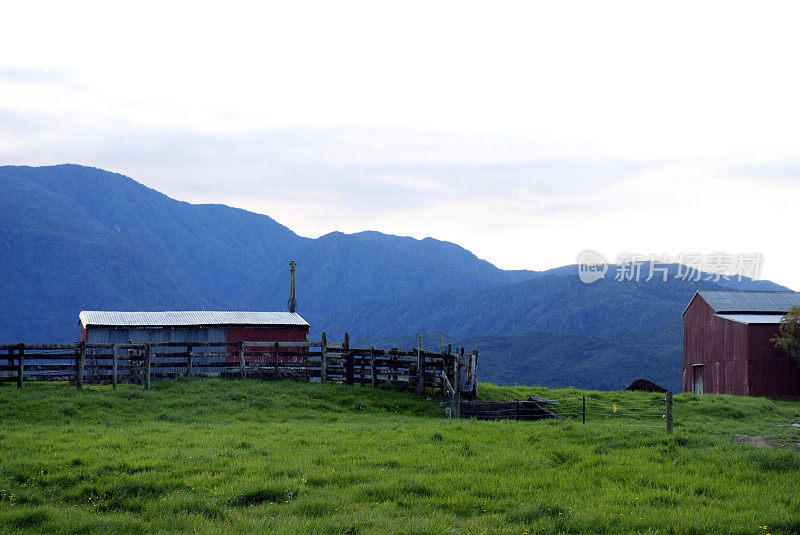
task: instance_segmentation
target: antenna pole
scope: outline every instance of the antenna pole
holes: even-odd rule
[[[295,297],[295,268],[296,264],[295,261],[290,261],[289,265],[290,267],[290,297],[288,302],[288,306],[289,312],[294,313],[297,307],[297,303]]]

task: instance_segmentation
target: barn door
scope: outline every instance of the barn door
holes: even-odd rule
[[[693,387],[692,392],[696,394],[703,394],[703,365],[695,365],[693,368]]]

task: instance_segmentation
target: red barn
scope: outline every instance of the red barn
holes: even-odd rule
[[[800,293],[789,292],[729,291],[700,290],[695,295],[683,313],[684,327],[683,350],[683,392],[726,394],[766,397],[776,399],[800,399],[800,366],[797,361],[775,346],[771,339],[777,334],[781,318],[791,307],[800,306]]]
[[[211,342],[255,342],[259,341],[282,342],[307,342],[309,334],[309,325],[299,314],[292,312],[209,311],[123,312],[119,311],[84,311],[79,314],[80,341],[99,344],[126,343],[130,341],[137,343],[190,342],[194,343]],[[302,348],[281,348],[287,354],[281,355],[281,362],[293,362],[297,360],[291,353],[302,353]],[[247,361],[257,361],[262,359],[248,356]],[[230,361],[235,361],[235,357],[230,357]]]

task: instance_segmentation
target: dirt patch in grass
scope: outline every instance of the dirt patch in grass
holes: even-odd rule
[[[775,444],[765,437],[763,436],[736,435],[732,437],[732,439],[742,444],[759,448],[774,448]]]

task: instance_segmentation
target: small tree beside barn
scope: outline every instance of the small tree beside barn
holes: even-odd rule
[[[800,363],[800,307],[792,307],[781,320],[779,327],[779,335],[772,339],[777,347],[781,348]]]

